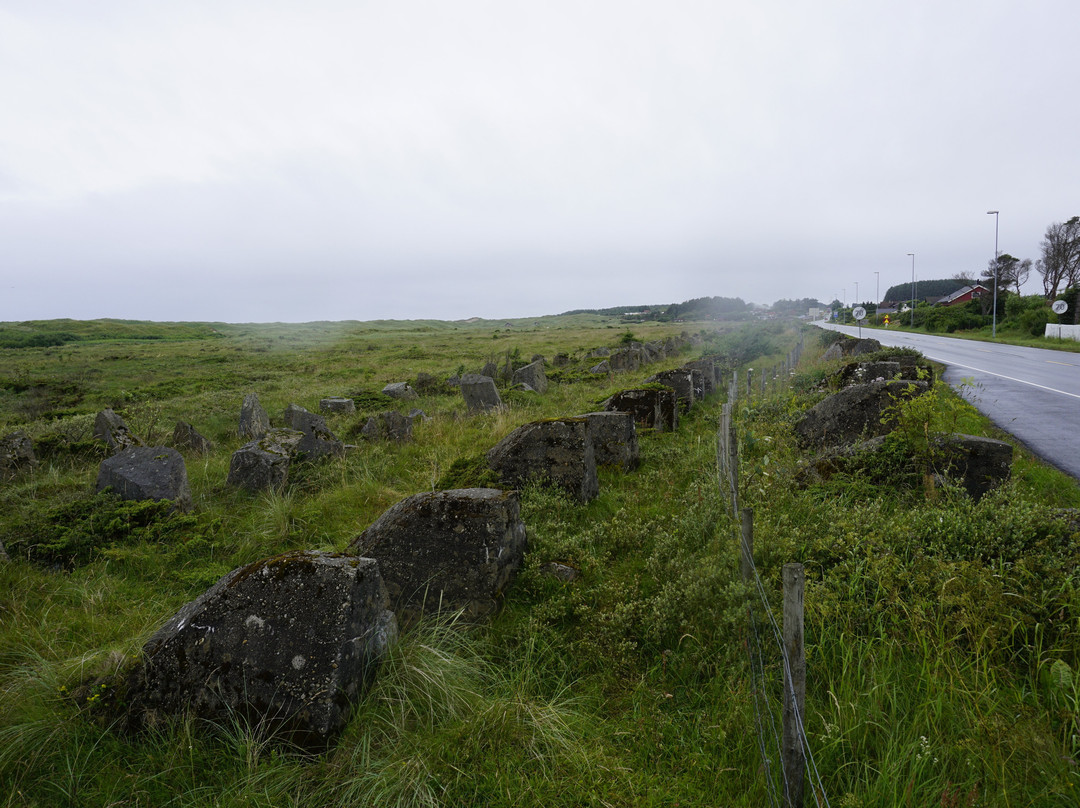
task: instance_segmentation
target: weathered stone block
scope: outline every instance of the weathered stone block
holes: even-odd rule
[[[608,360],[613,371],[618,372],[630,372],[638,370],[644,362],[644,356],[640,347],[623,347],[612,352]]]
[[[328,427],[324,418],[320,415],[310,412],[297,404],[290,404],[285,408],[284,419],[290,429],[304,433],[303,437],[296,446],[294,455],[296,459],[315,460],[328,456],[340,456],[345,452],[344,444]]]
[[[870,338],[859,339],[845,336],[843,338],[833,343],[825,352],[822,357],[822,361],[829,361],[846,357],[864,355],[882,350],[882,345],[878,340]]]
[[[19,472],[36,466],[38,462],[34,450],[32,441],[23,431],[19,430],[8,434],[0,440],[0,479],[11,477]]]
[[[520,368],[513,373],[513,382],[516,384],[523,384],[540,394],[546,393],[548,387],[548,383],[544,370],[544,362],[541,360]]]
[[[977,500],[991,490],[1009,479],[1013,460],[1013,445],[1003,441],[964,434],[949,434],[934,437],[934,446],[943,455],[946,474],[959,480],[970,496]]]
[[[303,432],[303,436],[297,445],[294,454],[295,459],[307,461],[314,461],[326,457],[337,457],[345,454],[345,444],[324,426],[313,425]]]
[[[252,393],[244,396],[240,414],[238,432],[241,437],[257,439],[266,434],[270,428],[269,415],[259,402],[257,395]]]
[[[388,411],[383,413],[371,416],[361,431],[363,436],[371,440],[386,440],[404,442],[412,439],[412,433],[413,419],[394,411]]]
[[[316,428],[327,430],[326,419],[320,415],[312,413],[305,408],[294,403],[290,403],[284,410],[283,420],[287,428],[298,431],[306,432]]]
[[[420,397],[415,390],[406,382],[389,383],[383,387],[382,393],[396,400],[415,400]]]
[[[899,363],[894,361],[880,361],[878,362],[853,362],[842,367],[839,372],[839,379],[841,386],[849,386],[853,384],[861,384],[878,380],[892,380],[900,377],[901,367]]]
[[[502,402],[493,380],[490,376],[473,374],[467,374],[461,377],[460,386],[466,404],[467,410],[471,413],[485,412],[502,406]]]
[[[893,429],[893,423],[882,420],[887,410],[899,401],[922,394],[929,389],[928,383],[919,381],[877,381],[865,384],[851,386],[825,399],[809,410],[795,425],[794,429],[797,440],[803,445],[820,447],[851,444],[866,438],[885,434]]]
[[[617,411],[630,413],[636,423],[642,427],[655,429],[659,431],[674,431],[678,425],[678,401],[675,391],[670,388],[641,388],[621,391],[610,398],[604,404],[605,411]]]
[[[461,610],[471,621],[494,613],[522,560],[526,545],[526,528],[520,517],[520,503],[516,492],[482,488],[419,493],[398,503],[383,514],[349,546],[355,552],[378,559],[394,611],[403,627],[414,624],[425,614]]]
[[[213,444],[195,429],[191,424],[184,421],[177,421],[173,433],[172,442],[175,448],[192,451],[197,454],[209,454],[212,450]]]
[[[650,377],[646,382],[658,383],[673,389],[682,411],[686,412],[691,409],[697,397],[695,393],[693,371],[683,368],[661,372]],[[699,382],[699,386],[704,383]]]
[[[356,412],[355,402],[352,398],[342,397],[327,397],[320,400],[319,408],[322,412],[350,414]]]
[[[116,413],[111,409],[107,408],[96,415],[93,434],[95,438],[104,441],[111,451],[118,452],[128,448],[142,446],[143,442],[131,432],[121,416]]]
[[[687,363],[684,367],[692,371],[699,371],[701,374],[702,394],[701,398],[713,394],[716,390],[717,375],[714,361],[710,359],[702,359]]]
[[[140,660],[128,678],[126,724],[130,728],[157,727],[169,716],[185,713],[225,723],[237,717],[313,752],[326,750],[345,726],[353,706],[374,677],[379,659],[398,633],[376,561],[358,556],[310,552],[294,552],[250,564],[228,574],[196,600],[182,607],[143,647]]]
[[[593,443],[588,428],[588,419],[582,416],[529,423],[508,435],[487,453],[488,465],[498,473],[503,484],[518,488],[530,479],[545,479],[563,488],[582,502],[595,498],[599,492]]]
[[[275,429],[268,432],[261,438],[249,442],[233,453],[227,480],[228,484],[254,491],[279,490],[286,485],[292,458],[305,434],[297,430]]]
[[[593,444],[594,458],[597,465],[616,465],[625,471],[636,469],[640,462],[640,453],[635,422],[632,414],[624,411],[606,411],[587,414],[589,431]]]
[[[102,491],[109,486],[123,500],[172,500],[180,510],[188,510],[192,504],[189,483],[183,458],[175,449],[163,447],[132,447],[122,450],[101,462],[96,482],[96,491]]]

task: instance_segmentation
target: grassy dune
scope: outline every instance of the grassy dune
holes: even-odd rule
[[[241,564],[292,548],[341,550],[390,504],[436,485],[455,460],[474,457],[522,422],[590,411],[610,393],[709,351],[758,368],[778,362],[799,337],[795,327],[710,324],[633,324],[634,339],[658,339],[687,330],[705,341],[678,358],[609,380],[587,374],[587,351],[626,340],[626,325],[591,314],[512,321],[276,324],[3,323],[0,336],[66,332],[76,338],[50,346],[0,348],[0,436],[18,427],[34,437],[42,462],[36,470],[0,484],[0,537],[13,559],[0,565],[0,806],[680,806],[768,804],[745,641],[747,588],[739,579],[736,525],[726,512],[717,487],[715,438],[721,395],[694,409],[676,433],[642,435],[642,467],[631,474],[602,470],[600,497],[584,506],[549,488],[531,485],[522,494],[531,550],[500,615],[485,631],[431,622],[401,639],[337,747],[317,760],[292,755],[248,727],[181,720],[154,735],[131,739],[111,732],[94,709],[70,697],[83,681],[122,668],[155,628],[224,573]],[[790,425],[818,397],[820,347],[810,332],[803,373],[738,406],[744,503],[755,509],[757,566],[777,606],[781,564],[797,559],[807,566],[808,733],[831,806],[1073,806],[1080,803],[1080,551],[1075,530],[1080,489],[1019,450],[1012,481],[979,503],[908,472],[900,457],[921,450],[920,435],[939,427],[989,435],[992,427],[948,390],[904,411],[894,456],[817,483],[806,479]],[[329,418],[330,429],[361,447],[340,459],[302,469],[281,493],[253,495],[224,486],[241,398],[254,391],[275,420],[290,401],[314,410],[325,395],[353,395],[365,412]],[[94,413],[109,405],[139,434],[167,443],[176,419],[186,419],[216,444],[208,458],[186,457],[195,506],[189,517],[144,511],[90,494],[102,451],[89,439]],[[356,435],[367,414],[388,407],[377,395],[385,383],[468,370],[565,352],[570,358],[545,397],[510,392],[503,412],[467,418],[459,394],[429,394],[416,403],[432,417],[406,446],[363,443]],[[541,573],[548,560],[574,565],[582,577],[567,585]],[[779,674],[775,657],[766,659],[772,703],[778,702]],[[46,539],[78,556],[40,556]]]

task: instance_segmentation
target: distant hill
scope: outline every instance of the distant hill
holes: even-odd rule
[[[656,305],[621,306],[599,309],[580,309],[563,312],[560,316],[564,316],[584,314],[607,316],[624,316],[628,314],[636,314],[644,312],[659,311],[666,310],[667,305]]]
[[[793,299],[795,300],[783,299],[776,301],[771,308],[773,312],[777,314],[806,315],[811,308],[824,309],[828,306],[821,301],[815,298]]]
[[[968,281],[957,279],[947,279],[943,280],[919,280],[915,285],[915,294],[921,299],[928,297],[942,297],[950,294],[967,285],[971,285]],[[896,301],[911,300],[913,296],[912,291],[912,285],[910,282],[890,287],[883,298],[884,301]]]
[[[0,348],[48,347],[62,345],[66,343],[100,340],[184,340],[213,338],[220,335],[210,323],[158,323],[154,322],[112,319],[86,320],[58,319],[41,321],[26,321],[18,323],[0,323]]]
[[[704,297],[677,303],[634,306],[622,306],[600,309],[582,309],[564,312],[565,315],[588,314],[607,316],[620,316],[628,319],[667,322],[681,319],[686,320],[727,320],[748,318],[750,314],[750,306],[740,298],[712,297]]]

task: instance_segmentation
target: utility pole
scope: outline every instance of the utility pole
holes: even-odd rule
[[[995,239],[994,262],[994,279],[993,302],[992,331],[992,337],[996,337],[996,319],[997,303],[999,255],[998,248],[998,232],[999,212],[998,210],[987,211],[987,215],[995,215]]]
[[[910,322],[912,327],[914,326],[915,300],[915,254],[914,252],[906,254],[912,257],[912,270],[911,293],[911,318]]]

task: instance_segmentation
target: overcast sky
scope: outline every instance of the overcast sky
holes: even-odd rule
[[[660,0],[320,1],[0,0],[0,322],[46,318],[258,321],[535,316],[579,308],[670,302],[718,294],[760,303],[811,297],[870,300],[889,286],[917,276],[924,279],[981,271],[994,254],[994,209],[1000,210],[1000,251],[1035,260],[1047,225],[1080,214],[1080,3],[1075,0],[815,0]]]

